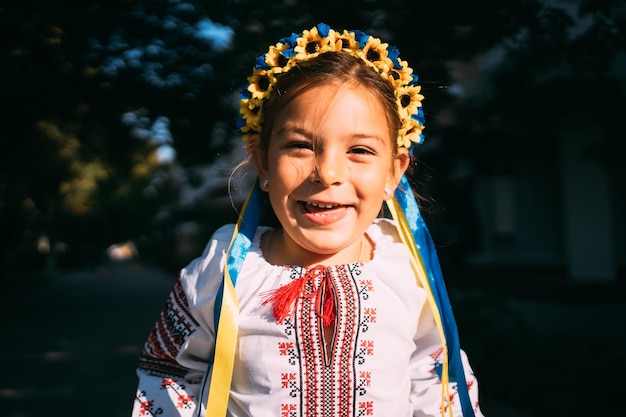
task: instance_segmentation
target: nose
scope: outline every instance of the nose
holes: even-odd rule
[[[349,168],[345,156],[340,152],[325,151],[316,155],[314,168],[311,176],[311,180],[316,183],[320,183],[326,186],[337,185],[346,181],[349,174]]]

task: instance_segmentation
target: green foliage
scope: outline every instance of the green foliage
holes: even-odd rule
[[[504,44],[502,63],[494,71],[491,81],[491,90],[465,101],[458,112],[457,123],[469,126],[473,134],[482,138],[477,149],[480,171],[486,173],[510,173],[533,169],[530,165],[538,166],[537,162],[552,164],[557,160],[559,131],[565,123],[589,123],[597,128],[597,141],[591,147],[601,152],[591,151],[587,154],[607,169],[614,169],[616,160],[626,156],[617,124],[626,107],[623,85],[623,58],[626,48],[624,29],[626,22],[626,1],[581,1],[577,10],[543,7],[532,22]]]
[[[152,149],[142,142],[130,140],[120,123],[120,114],[125,104],[103,93],[97,67],[87,59],[91,51],[84,40],[93,33],[95,16],[90,16],[85,8],[77,7],[71,12],[49,2],[41,1],[25,6],[4,6],[0,11],[0,23],[4,40],[0,64],[1,101],[4,111],[1,120],[4,138],[0,161],[0,222],[2,233],[0,248],[3,275],[13,280],[13,270],[40,266],[47,252],[65,241],[72,249],[74,258],[80,262],[97,257],[99,248],[134,231],[141,225],[137,221],[150,213],[139,192],[155,167]],[[44,237],[51,241],[51,245],[36,246]],[[115,211],[129,213],[119,219],[115,219]],[[145,210],[141,216],[132,215],[138,209]]]
[[[485,173],[516,170],[534,158],[549,160],[556,151],[546,119],[555,119],[573,107],[559,106],[564,96],[573,106],[590,107],[581,97],[593,78],[602,79],[592,85],[614,94],[593,96],[594,104],[606,102],[595,115],[607,114],[606,144],[590,151],[588,156],[615,166],[617,150],[615,115],[623,110],[623,94],[615,87],[619,81],[610,72],[616,56],[624,50],[624,1],[582,1],[574,14],[536,0],[407,2],[398,0],[349,2],[322,0],[316,2],[241,0],[215,2],[187,1],[88,1],[72,4],[37,0],[0,6],[0,29],[3,39],[0,61],[0,102],[5,110],[1,118],[4,148],[0,153],[0,258],[5,269],[41,263],[35,246],[42,235],[69,245],[78,260],[95,259],[109,243],[158,234],[161,245],[173,234],[158,229],[193,219],[209,230],[215,227],[211,220],[231,219],[230,214],[207,203],[179,206],[181,183],[197,191],[205,179],[193,179],[200,166],[212,164],[232,149],[238,92],[255,59],[280,38],[322,22],[338,28],[362,29],[395,45],[420,76],[426,98],[427,136],[437,146],[423,148],[420,155],[431,161],[434,170],[457,161],[469,160]],[[493,88],[460,99],[447,91],[452,65],[468,61],[497,47],[504,48],[502,63],[492,69]],[[164,143],[175,147],[178,165],[175,170],[159,165],[154,151]],[[159,116],[168,120],[170,137],[161,138],[159,143],[144,135]],[[455,106],[453,127],[439,123],[441,113]],[[129,113],[144,121],[143,134],[124,120]],[[205,198],[225,197],[226,186],[219,186]],[[198,36],[204,25],[213,31],[213,38]]]

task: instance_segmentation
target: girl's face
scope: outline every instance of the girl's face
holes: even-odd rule
[[[396,139],[391,137],[384,109],[377,99],[363,87],[328,85],[311,89],[293,98],[276,116],[266,158],[253,150],[253,155],[262,183],[268,178],[269,184],[266,188],[273,209],[284,230],[272,239],[273,252],[280,254],[280,263],[308,266],[316,264],[341,264],[357,261],[362,248],[364,232],[378,215],[385,198],[390,198],[409,162],[408,152],[402,150],[394,157],[392,150]]]

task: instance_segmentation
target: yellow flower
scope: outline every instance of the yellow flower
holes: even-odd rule
[[[344,29],[343,33],[334,32],[334,38],[331,43],[334,51],[345,51],[350,53],[355,56],[354,51],[358,49],[358,45],[355,39],[355,34]]]
[[[274,75],[273,70],[257,69],[253,69],[253,75],[248,78],[249,85],[248,90],[252,95],[253,98],[258,99],[262,99],[267,97],[273,86],[276,81]]]
[[[412,80],[412,75],[413,71],[408,65],[407,61],[400,61],[401,69],[396,69],[394,68],[390,69],[386,77],[393,86],[395,90],[402,86],[409,84]]]
[[[250,99],[245,99],[241,100],[240,109],[240,114],[247,124],[241,130],[245,132],[249,129],[255,132],[260,132],[262,123],[262,104],[261,100],[252,98]]]
[[[293,60],[290,60],[286,57],[282,55],[282,52],[290,48],[289,44],[278,43],[274,46],[270,46],[269,50],[265,57],[265,61],[272,69],[275,74],[288,71],[294,64]]]
[[[322,47],[322,39],[318,32],[317,28],[315,27],[310,30],[304,30],[301,37],[297,38],[297,44],[294,48],[294,52],[296,52],[295,59],[297,61],[308,59],[318,54]]]
[[[317,27],[315,27],[310,30],[304,30],[301,36],[297,40],[297,44],[294,48],[294,52],[296,52],[295,61],[301,61],[313,58],[319,54],[319,53],[334,50],[333,41],[336,33],[331,29],[327,37],[322,37],[319,33]]]
[[[375,67],[380,73],[386,74],[393,66],[393,62],[388,58],[387,43],[381,43],[380,39],[376,38],[370,36],[363,49],[356,53],[367,63]]]
[[[401,119],[405,119],[410,118],[410,116],[417,113],[422,101],[424,97],[420,94],[421,86],[404,86],[395,89],[396,101],[397,99],[399,115]]]
[[[420,143],[422,139],[420,135],[424,128],[418,121],[410,117],[403,120],[403,124],[398,133],[397,146],[400,147],[410,148],[413,143]]]

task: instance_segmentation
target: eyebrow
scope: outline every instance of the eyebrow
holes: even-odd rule
[[[287,127],[283,127],[274,133],[274,135],[281,135],[285,133],[297,133],[307,137],[314,138],[316,135],[303,128],[295,126],[290,126],[288,125]]]
[[[289,126],[283,127],[273,134],[277,136],[287,133],[296,133],[306,137],[312,140],[318,140],[323,138],[308,130],[301,127],[287,125]],[[384,138],[379,134],[375,134],[361,133],[358,132],[351,135],[351,138],[356,139],[375,139],[385,144]]]

